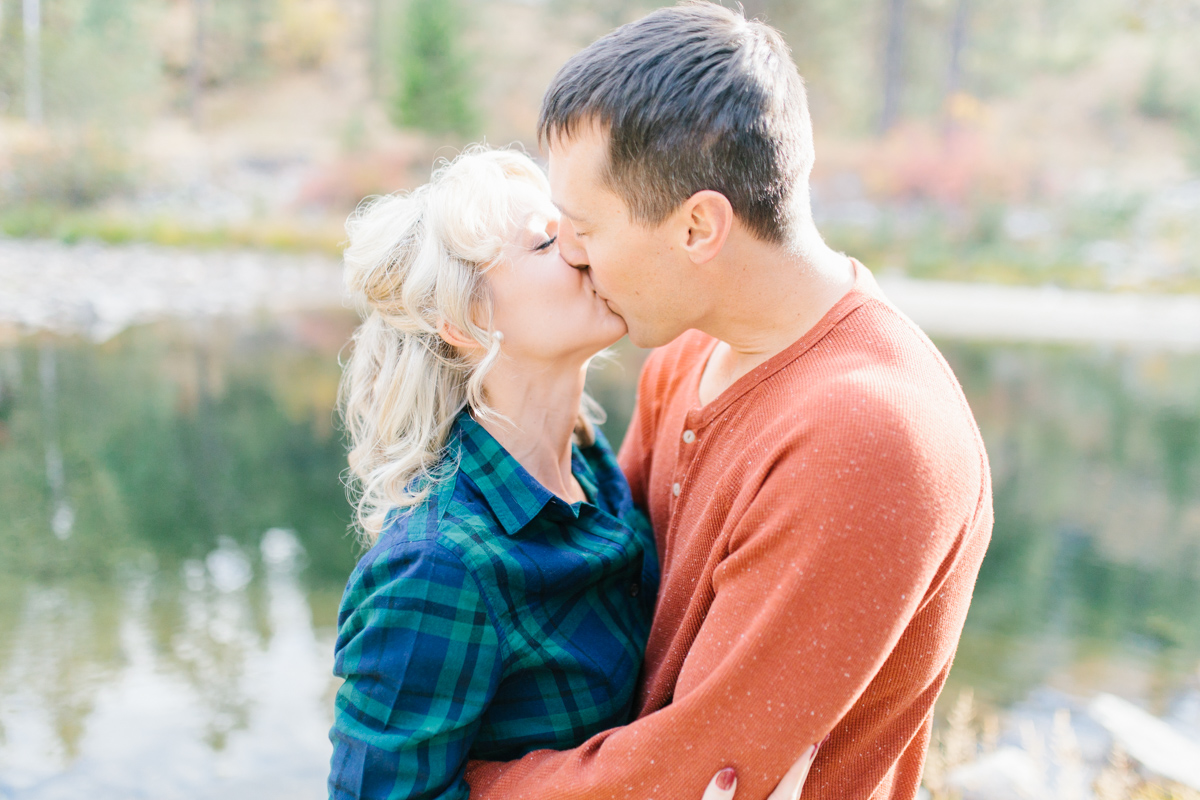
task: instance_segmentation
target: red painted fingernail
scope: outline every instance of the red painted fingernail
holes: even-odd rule
[[[734,787],[736,780],[736,771],[731,767],[727,767],[718,772],[716,778],[716,784],[719,789],[723,791],[727,791]]]
[[[823,745],[828,741],[832,734],[831,730],[822,740],[817,746],[819,747]]]

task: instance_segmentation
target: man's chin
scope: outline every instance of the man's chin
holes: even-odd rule
[[[628,336],[632,344],[639,348],[646,349],[658,347],[668,343],[669,340],[665,341],[661,340],[661,337],[653,335],[653,331],[648,331],[640,327],[627,324],[628,332]]]
[[[650,349],[664,346],[669,344],[688,329],[677,329],[672,326],[647,326],[626,318],[629,340],[636,346],[643,349]]]

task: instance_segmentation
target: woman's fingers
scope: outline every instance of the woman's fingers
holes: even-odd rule
[[[774,790],[769,796],[767,800],[799,800],[807,775],[816,755],[819,745],[813,744],[805,753],[788,771]]]
[[[735,770],[730,766],[719,771],[709,783],[703,795],[701,800],[733,800],[737,782]]]
[[[807,776],[822,742],[813,745],[795,762],[766,800],[799,800]],[[736,789],[736,771],[731,767],[726,767],[716,774],[706,788],[701,800],[733,800]]]

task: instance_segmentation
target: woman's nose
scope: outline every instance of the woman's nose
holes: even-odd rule
[[[558,234],[558,244],[561,257],[571,266],[580,269],[587,269],[589,264],[586,252],[575,233],[573,226],[570,221],[564,218],[560,222]]]

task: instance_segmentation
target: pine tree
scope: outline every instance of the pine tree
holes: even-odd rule
[[[397,55],[398,86],[393,105],[393,117],[398,124],[437,133],[455,132],[466,136],[475,132],[477,122],[473,107],[470,61],[460,47],[462,12],[458,0],[409,0],[405,21],[404,41]]]

